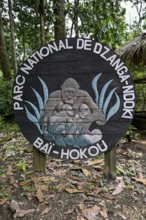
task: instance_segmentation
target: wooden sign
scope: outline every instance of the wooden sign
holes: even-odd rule
[[[32,145],[43,153],[63,159],[86,159],[90,157],[96,157],[99,153],[103,153],[112,148],[123,135],[132,120],[135,106],[135,96],[133,82],[129,72],[123,61],[119,58],[117,54],[107,47],[98,42],[89,39],[75,38],[71,38],[52,42],[45,45],[36,51],[22,64],[16,77],[13,89],[13,106],[16,120],[20,127],[23,134],[29,141]]]

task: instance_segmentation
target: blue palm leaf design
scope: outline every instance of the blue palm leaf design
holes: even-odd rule
[[[110,84],[113,80],[111,80],[107,82],[104,86],[101,92],[99,100],[99,109],[102,109],[103,107],[104,100],[106,91],[107,91],[107,87],[108,88]]]
[[[120,101],[119,96],[115,92],[116,88],[114,88],[110,91],[109,95],[108,93],[106,98],[105,98],[107,91],[108,88],[113,80],[113,79],[107,82],[103,87],[100,93],[99,94],[98,87],[97,83],[102,73],[100,73],[95,77],[93,78],[92,83],[92,88],[95,94],[96,99],[95,100],[98,107],[103,113],[105,116],[107,122],[119,109],[120,105]],[[111,102],[113,98],[113,97],[114,93],[116,97],[116,102],[113,107],[112,106],[108,112],[107,111],[108,107]]]
[[[32,88],[32,89],[34,92],[36,96],[39,106],[39,110],[42,111],[44,109],[44,105],[43,100],[42,98],[36,90]]]
[[[40,119],[40,114],[38,110],[35,105],[28,101],[24,101],[27,103],[31,106],[35,113],[38,120]]]
[[[46,102],[47,104],[49,94],[47,85],[46,84],[40,77],[38,77],[41,83],[43,89],[44,97],[44,105],[46,105]]]
[[[96,104],[98,105],[99,95],[97,88],[97,84],[98,80],[100,77],[102,73],[100,73],[95,77],[94,78],[92,81],[92,87],[94,91],[96,99],[95,97],[95,100]]]
[[[119,96],[115,93],[114,93],[116,96],[116,102],[113,107],[109,110],[106,120],[107,122],[119,109],[120,105],[120,101]]]
[[[26,106],[25,107],[26,113],[29,120],[35,124],[40,132],[42,135],[42,133],[38,120],[35,116],[30,113]]]
[[[103,112],[106,117],[106,115],[107,109],[110,102],[112,98],[113,94],[116,89],[115,87],[114,89],[112,89],[105,101],[103,107]]]

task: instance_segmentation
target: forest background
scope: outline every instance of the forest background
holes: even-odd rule
[[[13,81],[19,67],[24,61],[33,51],[38,49],[42,45],[52,40],[60,39],[66,37],[88,37],[105,44],[114,50],[118,51],[128,42],[145,32],[146,24],[146,0],[133,0],[129,1],[113,0],[57,0],[0,0],[0,95],[0,125],[4,124],[4,120],[13,118],[12,101],[12,93]],[[142,111],[146,109],[146,90],[141,83],[136,85],[137,101],[137,110]],[[134,79],[137,79],[145,77],[144,65],[134,65],[125,60],[131,72]],[[126,14],[126,7],[131,6],[131,11]]]

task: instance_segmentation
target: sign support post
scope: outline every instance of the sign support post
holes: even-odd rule
[[[34,147],[33,148],[33,168],[34,172],[41,172],[45,173],[46,171],[46,155],[43,153],[39,151]]]
[[[113,147],[112,149],[106,152],[105,152],[104,156],[105,160],[105,167],[104,171],[106,178],[112,179],[116,179],[116,147]]]

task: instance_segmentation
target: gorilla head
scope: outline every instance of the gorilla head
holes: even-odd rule
[[[78,95],[79,90],[79,86],[77,82],[75,82],[77,81],[71,78],[69,78],[65,80],[61,87],[61,95],[62,99],[66,105],[67,104],[73,105],[75,100]]]

